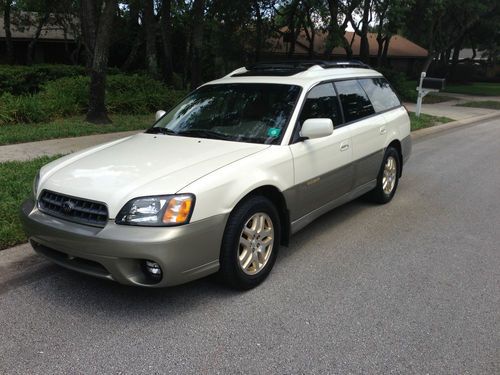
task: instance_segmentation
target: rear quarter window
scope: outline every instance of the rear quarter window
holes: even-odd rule
[[[392,89],[388,81],[384,78],[371,78],[367,79],[359,79],[359,82],[368,96],[374,108],[375,112],[381,112],[393,108],[397,107],[401,105],[399,99]]]

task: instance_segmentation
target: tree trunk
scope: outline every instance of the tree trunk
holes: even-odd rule
[[[136,60],[139,53],[139,50],[142,44],[142,42],[140,34],[137,34],[133,42],[131,49],[126,59],[121,68],[124,71],[128,71]]]
[[[377,39],[378,46],[377,53],[377,67],[381,67],[382,65],[382,55],[384,43],[383,39],[381,35],[382,34],[378,34],[376,39]]]
[[[147,69],[150,75],[155,78],[159,77],[158,70],[157,54],[156,45],[156,23],[154,13],[154,4],[153,0],[144,0],[144,18],[146,34],[146,63]]]
[[[452,62],[451,61],[450,75],[453,79],[455,73],[456,67],[459,61],[459,56],[461,48],[462,50],[463,39],[464,41],[464,36],[462,36],[457,42],[454,47],[453,49]]]
[[[202,83],[201,64],[201,59],[203,39],[203,20],[204,16],[205,0],[194,0],[192,10],[192,42],[191,51],[192,49],[191,58],[191,89],[195,89]]]
[[[93,58],[96,39],[97,26],[96,22],[97,18],[94,1],[90,0],[80,0],[80,15],[81,27],[83,39],[83,43],[85,50],[86,67],[89,71],[92,67]]]
[[[353,55],[353,53],[351,45],[348,40],[347,40],[344,35],[342,42],[343,43],[343,47],[345,50],[347,59],[351,59]]]
[[[363,12],[362,25],[360,36],[360,47],[359,56],[360,60],[366,63],[369,63],[370,56],[368,36],[369,19],[371,6],[371,0],[364,0]]]
[[[4,6],[4,25],[6,45],[6,55],[8,64],[14,64],[14,51],[12,39],[11,28],[11,19],[10,15],[12,2],[11,0],[6,0]]]
[[[427,72],[435,56],[433,52],[429,52],[424,64],[424,65],[422,69],[423,72]]]
[[[384,39],[384,45],[382,53],[381,62],[381,66],[385,67],[388,63],[387,57],[388,55],[388,50],[391,38],[391,35],[386,35]]]
[[[170,84],[174,83],[173,82],[173,71],[172,48],[172,29],[171,6],[171,0],[162,0],[161,19],[160,26],[162,39],[163,51],[165,62],[164,67],[165,81]]]
[[[86,120],[92,123],[101,124],[112,123],[108,116],[105,101],[106,73],[109,54],[109,47],[114,17],[117,9],[117,1],[104,0],[98,26],[93,54],[91,73],[89,108],[86,116]],[[93,1],[91,0],[83,0],[86,1]]]
[[[130,70],[132,66],[137,59],[138,53],[143,41],[143,37],[142,32],[139,21],[139,16],[140,6],[137,0],[129,2],[130,22],[129,28],[133,37],[133,41],[131,44],[131,48],[124,62],[121,67],[122,70],[126,71]]]
[[[257,62],[260,60],[262,43],[262,16],[259,4],[257,0],[254,0],[253,5],[256,17],[256,25],[255,46],[255,61]]]
[[[330,21],[328,27],[328,31],[324,54],[326,58],[331,58],[333,50],[337,45],[337,40],[339,32],[339,27],[337,22],[338,16],[338,2],[335,0],[328,0],[328,8],[330,16]]]
[[[34,36],[28,45],[27,49],[26,60],[27,65],[32,65],[33,63],[33,56],[35,47],[40,35],[43,28],[47,22],[49,18],[49,13],[45,13],[43,17],[40,19]]]

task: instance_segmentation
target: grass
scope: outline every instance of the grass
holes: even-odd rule
[[[110,116],[114,123],[107,125],[96,125],[85,122],[81,116],[62,119],[44,123],[28,124],[20,124],[4,125],[0,126],[0,145],[37,141],[50,139],[82,136],[87,135],[146,129],[152,125],[154,121],[154,114],[149,115],[114,115]]]
[[[480,108],[482,108],[500,110],[500,102],[498,101],[469,101],[471,102],[460,103],[462,104],[457,104],[457,106]]]
[[[0,163],[0,250],[22,243],[27,241],[19,219],[19,211],[22,201],[27,198],[32,194],[32,184],[37,171],[45,164],[61,156],[55,156],[53,157],[42,157],[29,161]]]
[[[434,126],[437,125],[442,124],[453,121],[452,119],[445,117],[433,116],[421,113],[420,117],[416,117],[415,112],[409,112],[410,119],[411,123],[411,131],[413,131]]]
[[[412,102],[416,102],[417,98],[417,93],[416,88],[418,84],[417,81],[408,80],[404,82],[403,87],[405,95],[402,96],[403,101]],[[423,104],[433,104],[454,100],[456,99],[452,96],[433,93],[430,93],[423,98]]]
[[[423,103],[426,104],[433,104],[445,102],[453,100],[457,100],[453,97],[444,95],[438,95],[431,93],[430,93],[423,98]]]
[[[469,84],[446,84],[444,91],[446,92],[453,93],[482,96],[500,96],[500,83],[494,83],[476,82]]]

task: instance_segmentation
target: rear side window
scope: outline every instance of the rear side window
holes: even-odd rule
[[[355,121],[373,114],[375,113],[374,109],[370,101],[365,92],[357,80],[348,80],[344,81],[335,82],[342,106],[345,119],[345,122]]]
[[[400,106],[400,102],[397,96],[393,91],[386,79],[382,78],[370,78],[368,79],[360,79],[359,82],[367,94],[376,112],[380,112],[383,111]]]
[[[332,83],[323,83],[325,84],[320,84],[314,87],[308,94],[299,119],[301,125],[306,120],[312,118],[330,118],[333,122],[334,126],[339,126],[342,122],[338,99]]]

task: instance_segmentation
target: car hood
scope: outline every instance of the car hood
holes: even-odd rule
[[[177,192],[187,185],[217,169],[269,147],[268,145],[233,142],[217,140],[143,133],[69,155],[46,166],[41,170],[41,177],[38,191],[45,189],[73,196],[106,203],[109,211],[109,217],[113,218],[128,200],[141,196],[171,194]]]

